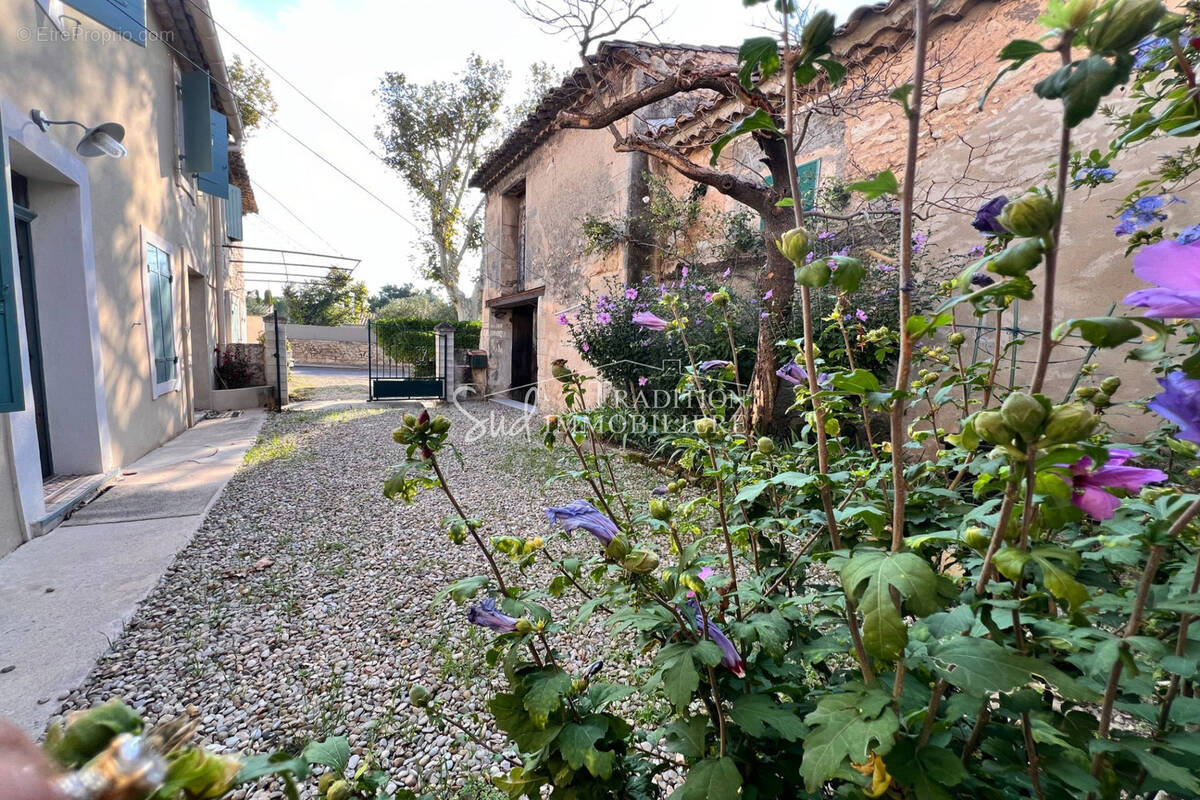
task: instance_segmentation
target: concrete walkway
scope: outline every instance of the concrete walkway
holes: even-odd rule
[[[21,547],[0,561],[0,718],[8,719],[35,735],[41,733],[62,696],[80,684],[175,557],[197,531],[209,508],[240,464],[267,416],[262,410],[203,421],[123,470],[117,482],[56,530]]]

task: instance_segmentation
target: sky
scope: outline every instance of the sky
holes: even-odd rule
[[[399,71],[418,83],[452,78],[472,52],[503,63],[513,75],[509,93],[514,102],[522,95],[530,63],[544,61],[565,72],[578,64],[573,43],[543,32],[505,0],[210,0],[227,61],[236,54],[264,65],[279,107],[271,123],[256,131],[245,146],[245,156],[260,212],[246,217],[244,245],[338,255],[362,260],[354,273],[373,293],[385,284],[433,285],[419,278],[417,217],[404,182],[376,158],[380,148],[373,132],[380,117],[374,91],[385,71]],[[655,27],[654,36],[665,42],[736,45],[749,36],[762,35],[767,18],[763,9],[745,10],[737,0],[658,0],[656,15],[667,19]],[[831,0],[824,4],[842,18],[859,2]],[[346,263],[289,255],[290,263]],[[463,270],[469,274],[478,269],[479,254],[470,254]],[[650,39],[644,28],[621,38]],[[267,284],[247,282],[247,289],[266,289]]]

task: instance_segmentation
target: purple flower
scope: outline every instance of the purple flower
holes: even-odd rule
[[[711,303],[713,298],[714,293],[710,291],[706,291],[703,296],[703,300],[707,303]]]
[[[860,308],[857,308],[855,314],[856,318],[861,322],[865,323],[868,319],[868,316],[864,310]]]
[[[817,235],[818,240],[823,240],[835,237],[836,233],[829,231],[822,231]]]
[[[922,252],[928,240],[927,234],[918,232],[913,235],[913,242],[912,249],[914,253],[918,253]]]
[[[722,369],[731,366],[731,362],[727,360],[714,359],[701,362],[698,366],[698,370],[701,372],[706,372],[715,369]]]
[[[470,623],[491,629],[501,633],[513,633],[516,629],[516,619],[501,612],[497,609],[495,600],[491,598],[485,598],[480,603],[469,608],[467,612],[467,618]]]
[[[1200,223],[1186,228],[1177,235],[1176,241],[1181,244],[1191,244],[1200,240]]]
[[[586,500],[575,500],[562,507],[550,507],[545,510],[550,523],[559,522],[565,531],[569,533],[581,528],[592,535],[606,547],[619,532],[615,523]]]
[[[776,375],[795,386],[798,385],[808,385],[809,376],[805,368],[794,361],[787,364],[776,371]],[[820,388],[827,388],[831,380],[830,375],[823,373],[819,373],[817,377],[817,383]]]
[[[1008,201],[1007,196],[1001,195],[989,201],[979,208],[972,224],[974,228],[982,233],[990,235],[1006,234],[1009,232],[999,222],[998,217]]]
[[[726,278],[730,277],[732,272],[732,268],[728,268],[722,273],[722,277]]]
[[[1138,290],[1127,295],[1122,302],[1128,305],[1146,308],[1146,316],[1165,318],[1200,318],[1200,243],[1181,244],[1177,241],[1166,240],[1143,248],[1134,256],[1134,273],[1147,282],[1159,284],[1156,288]]]
[[[584,342],[581,346],[581,350],[586,353],[590,351],[590,344],[586,342]]]
[[[1200,379],[1188,379],[1182,371],[1173,371],[1158,381],[1163,390],[1147,404],[1148,408],[1180,427],[1178,439],[1200,444]]]
[[[769,289],[763,297],[763,301],[769,300],[773,298],[773,289]]]
[[[637,299],[638,295],[638,290],[635,288],[627,288],[625,291],[625,297],[629,300],[633,300]]]
[[[643,376],[639,376],[638,381],[637,380],[639,386],[645,386],[649,381],[648,377]]]
[[[568,318],[565,313],[557,315],[557,322],[561,325],[565,325],[569,324]]]
[[[765,311],[760,314],[760,318],[764,319],[769,318],[770,314],[770,313]]]
[[[632,314],[632,322],[636,325],[648,330],[662,331],[668,327],[669,323],[651,312],[642,311]]]
[[[1137,455],[1132,451],[1113,447],[1109,452],[1108,458],[1103,467],[1092,469],[1092,458],[1083,456],[1071,469],[1073,477],[1073,504],[1096,519],[1103,520],[1112,518],[1122,500],[1110,493],[1108,489],[1121,489],[1137,493],[1145,484],[1164,481],[1169,477],[1160,470],[1124,466],[1125,462]]]
[[[599,324],[605,325],[609,324],[612,320],[611,314],[605,311],[597,314],[597,320]]]
[[[1114,169],[1103,167],[1085,167],[1080,169],[1075,173],[1074,178],[1077,181],[1086,181],[1093,180],[1099,182],[1110,182],[1115,178],[1116,174]]]
[[[687,278],[689,273],[689,269],[687,266],[683,266],[680,271],[681,281]]]
[[[1169,217],[1160,210],[1168,203],[1162,194],[1140,198],[1119,215],[1119,224],[1113,228],[1116,235],[1128,235],[1158,222],[1164,221]],[[1176,198],[1172,198],[1170,202],[1175,202]]]
[[[666,485],[660,485],[651,490],[651,495],[659,497],[664,496],[669,493],[669,491]]]
[[[994,279],[980,271],[972,276],[970,283],[977,286],[984,287],[989,286],[995,283]]]
[[[687,602],[696,616],[697,626],[722,652],[721,664],[727,668],[736,676],[741,678],[745,677],[745,664],[732,642],[728,638],[708,617],[701,609],[698,602],[694,597]]]

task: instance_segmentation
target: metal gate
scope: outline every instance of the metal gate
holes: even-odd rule
[[[408,399],[445,399],[447,369],[452,366],[452,354],[447,353],[447,336],[439,331],[403,325],[397,321],[386,320],[382,321],[368,321],[368,380],[369,400]]]

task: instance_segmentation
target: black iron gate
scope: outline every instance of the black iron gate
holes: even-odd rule
[[[403,324],[398,320],[368,321],[368,376],[369,400],[406,399],[445,399],[447,364],[441,363],[454,357],[446,352],[446,334],[437,331]]]

